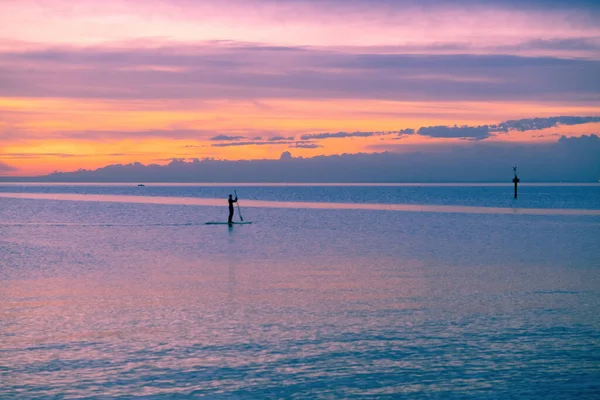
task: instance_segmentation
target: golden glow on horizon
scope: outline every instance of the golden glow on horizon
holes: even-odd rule
[[[396,141],[391,135],[362,138],[328,139],[315,141],[320,147],[315,149],[299,148],[274,142],[266,145],[213,147],[217,142],[208,139],[217,135],[244,136],[248,138],[260,136],[263,142],[274,136],[294,137],[297,142],[303,134],[331,132],[390,131],[426,126],[463,124],[468,125],[494,124],[509,119],[563,115],[599,115],[600,107],[525,103],[426,102],[405,102],[348,100],[328,101],[272,100],[256,102],[244,101],[148,101],[114,101],[55,99],[20,99],[0,98],[0,109],[9,115],[0,130],[13,134],[4,139],[0,151],[0,160],[16,169],[3,175],[27,176],[44,174],[57,170],[95,169],[109,164],[134,162],[166,164],[173,158],[189,158],[247,159],[278,158],[283,151],[290,151],[295,156],[307,157],[376,150],[384,145],[394,145],[394,151],[402,151],[402,144],[412,151],[414,146],[450,142],[458,139],[435,139],[414,135]],[[572,126],[561,126],[540,131],[512,132],[487,140],[494,141],[555,141],[558,135],[576,136],[598,132],[600,123]],[[24,112],[27,116],[26,120],[21,119]]]

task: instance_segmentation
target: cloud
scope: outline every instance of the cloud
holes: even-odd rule
[[[62,153],[6,153],[1,156],[12,159],[35,159],[45,157],[70,158],[82,156],[78,154]]]
[[[540,39],[531,40],[515,45],[498,46],[498,49],[509,51],[524,50],[543,50],[575,52],[580,51],[596,53],[600,50],[600,42],[599,38],[581,37],[571,37],[569,38],[562,38]]]
[[[296,148],[313,149],[324,147],[316,143],[312,142],[297,142],[292,145],[288,146],[291,148]]]
[[[559,100],[563,102],[600,100],[600,82],[597,78],[600,60],[589,59],[483,54],[427,54],[425,47],[422,54],[390,54],[376,48],[332,48],[288,47],[283,51],[277,47],[249,43],[209,42],[193,46],[173,43],[155,48],[149,47],[126,48],[101,46],[81,48],[63,46],[0,52],[0,90],[5,97],[44,97],[121,99],[188,99],[211,100],[233,99],[255,101],[262,99],[374,99],[404,101],[531,100]]]
[[[49,132],[43,132],[42,138],[46,138],[50,136],[54,138],[97,141],[130,138],[140,139],[146,138],[188,139],[215,141],[232,141],[249,140],[253,141],[262,139],[263,138],[255,133],[264,133],[264,130],[242,129],[232,129],[224,134],[214,135],[216,130],[210,129],[157,129],[135,130],[123,130],[119,129],[109,130],[94,130],[85,129],[81,130],[60,130]],[[14,133],[17,138],[22,137],[31,136],[31,133],[27,131],[14,129],[10,131]],[[0,127],[0,138],[4,137],[2,129]],[[14,139],[9,133],[5,138]]]
[[[502,7],[522,7],[526,9],[547,9],[547,7],[555,7],[563,9],[583,9],[589,11],[594,10],[598,10],[600,7],[595,1],[585,0],[554,0],[550,1],[544,0],[497,0],[493,3]],[[414,0],[319,0],[318,2],[313,0],[291,0],[290,2],[295,3],[333,5],[345,5],[351,7],[388,7],[387,10],[392,9],[401,10],[414,4]],[[481,0],[458,0],[452,3],[460,7],[471,6],[476,6],[481,4]],[[428,8],[438,8],[443,4],[438,0],[420,0],[419,4]]]
[[[391,135],[399,135],[396,139],[411,135],[418,134],[424,136],[436,138],[458,138],[474,140],[484,140],[499,132],[507,132],[510,130],[527,131],[534,130],[539,130],[560,125],[575,125],[600,122],[600,116],[589,116],[585,117],[577,116],[558,116],[560,117],[537,118],[504,121],[494,125],[469,126],[465,125],[461,126],[430,126],[422,127],[417,130],[411,128],[407,128],[396,131],[382,131],[372,132],[368,131],[325,133],[306,134],[301,136],[301,140],[317,140],[337,138],[339,139],[353,137],[367,137]]]
[[[7,164],[0,161],[0,173],[5,172],[17,171],[15,170],[17,169]]]
[[[12,141],[27,138],[46,138],[69,139],[91,141],[109,141],[127,138],[137,139],[154,138],[208,140],[212,142],[241,142],[242,145],[258,144],[262,141],[264,145],[277,143],[290,144],[296,140],[294,136],[273,135],[275,132],[260,130],[236,129],[214,136],[214,130],[182,129],[153,129],[129,131],[123,130],[62,130],[37,134],[24,129],[14,128],[7,130],[0,129],[0,138]],[[440,138],[461,138],[481,140],[501,132],[516,131],[540,130],[561,125],[574,125],[596,123],[600,123],[600,116],[558,116],[545,118],[531,118],[505,121],[495,124],[479,126],[436,126],[422,127],[418,129],[407,128],[394,131],[360,131],[348,132],[342,131],[333,133],[327,132],[321,133],[301,134],[297,132],[301,141],[331,139],[382,137],[395,135],[400,138],[417,133],[426,136]],[[205,147],[210,145],[190,144],[187,147]],[[265,135],[272,135],[265,140],[258,133]],[[214,147],[225,147],[234,145],[223,144]]]
[[[254,146],[277,145],[290,145],[290,147],[299,148],[312,148],[323,147],[313,142],[304,140],[300,141],[288,140],[294,138],[292,137],[289,138],[283,138],[286,140],[279,139],[272,141],[273,140],[265,141],[249,141],[226,143],[220,143],[212,144],[211,147],[231,147]]]
[[[239,141],[241,142],[221,143],[216,143],[211,145],[211,147],[231,147],[252,146],[275,145],[280,145],[293,143],[290,141],[274,141],[276,142],[270,141]]]
[[[323,139],[336,138],[361,137],[367,137],[378,136],[397,133],[398,132],[364,132],[359,131],[355,132],[346,132],[326,133],[306,134],[301,136],[301,140]]]
[[[27,153],[18,152],[14,153],[5,153],[1,156],[7,159],[29,159],[34,160],[48,157],[49,158],[83,158],[112,157],[135,156],[154,154],[147,152],[130,152],[108,153],[87,153],[89,154],[81,153]]]
[[[272,141],[289,141],[294,139],[294,137],[292,136],[288,137],[278,136],[273,136],[275,137],[271,137],[267,140]]]
[[[416,133],[420,135],[437,138],[461,138],[475,140],[484,140],[496,133],[500,132],[517,131],[529,131],[540,130],[553,127],[560,125],[576,125],[600,122],[600,117],[596,116],[580,117],[582,116],[557,116],[559,117],[535,118],[505,121],[494,125],[470,126],[432,126],[419,128]],[[405,129],[400,131],[400,135],[410,135],[416,132],[412,129]],[[538,135],[534,137],[544,137],[544,135]]]
[[[214,141],[236,141],[246,139],[246,137],[244,136],[234,136],[222,135],[218,135],[209,139],[209,140]]]
[[[527,0],[519,1],[500,0],[489,2],[478,0],[461,0],[450,2],[435,0],[322,0],[259,1],[255,0],[224,0],[217,3],[186,0],[152,1],[148,2],[109,0],[99,6],[97,0],[79,0],[77,8],[69,7],[56,0],[21,2],[4,0],[0,19],[4,37],[22,38],[26,40],[94,42],[136,38],[139,45],[146,42],[139,39],[144,33],[153,35],[152,44],[160,37],[184,41],[196,41],[218,36],[227,40],[243,40],[274,43],[276,48],[284,53],[289,44],[340,45],[355,43],[393,43],[414,40],[414,32],[419,32],[418,40],[430,42],[443,42],[455,37],[476,42],[500,40],[509,41],[516,36],[533,37],[561,37],[587,31],[591,34],[597,32],[598,7],[591,2],[554,0],[538,1]],[[507,35],[505,28],[508,23],[515,34]],[[33,25],[38,29],[25,29]]]
[[[391,135],[396,135],[401,136],[412,135],[416,133],[425,136],[441,138],[463,138],[481,140],[490,136],[489,131],[487,126],[479,126],[475,127],[465,126],[433,126],[429,127],[422,127],[417,131],[411,128],[402,129],[398,131],[386,131],[364,132],[360,131],[354,132],[320,133],[302,135],[301,140],[313,140],[337,138],[360,137],[367,137]]]
[[[494,125],[489,128],[493,132],[506,132],[510,130],[524,131],[539,130],[558,126],[559,125],[576,125],[600,122],[600,116],[590,116],[586,117],[574,116],[556,116],[558,117],[524,119],[516,120],[511,120]]]
[[[493,182],[509,182],[512,178],[512,165],[518,165],[522,182],[597,182],[600,177],[600,164],[597,156],[600,152],[600,138],[595,135],[569,138],[563,136],[554,143],[533,144],[507,143],[476,141],[465,142],[407,153],[348,154],[307,158],[294,158],[294,163],[283,163],[278,160],[255,160],[235,161],[215,160],[173,161],[165,166],[152,165],[146,166],[137,163],[109,166],[93,171],[51,174],[39,179],[47,181],[86,181],[90,182],[141,181],[144,177],[151,176],[157,181],[172,182],[256,182],[257,178],[264,182]],[[380,149],[392,150],[398,146],[388,145],[376,146]]]
[[[480,140],[488,138],[490,135],[488,126],[474,126],[476,127],[468,126],[432,126],[428,127],[422,127],[416,132],[420,135],[438,138],[460,138],[476,140]]]

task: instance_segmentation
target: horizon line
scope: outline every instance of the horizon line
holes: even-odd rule
[[[120,182],[106,181],[4,181],[0,178],[0,186],[4,185],[9,186],[23,185],[28,186],[115,186],[148,185],[168,187],[170,186],[213,187],[238,186],[239,187],[255,187],[268,186],[275,187],[279,186],[302,187],[312,187],[316,186],[329,187],[405,187],[430,186],[513,186],[512,181],[476,181],[434,182],[168,182],[124,181]],[[521,182],[519,186],[600,186],[600,180],[597,182],[573,181],[561,182],[543,181]]]

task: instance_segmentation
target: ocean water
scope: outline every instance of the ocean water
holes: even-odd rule
[[[207,226],[204,222],[227,220],[226,197],[234,188],[222,185],[0,185],[0,398],[186,398],[194,396],[221,399],[308,398],[474,398],[572,399],[600,397],[600,185],[523,185],[515,202],[510,185],[281,186],[237,185],[243,219],[254,224],[241,226]]]

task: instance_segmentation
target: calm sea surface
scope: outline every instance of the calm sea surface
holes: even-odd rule
[[[523,185],[515,202],[510,185],[280,186],[236,185],[243,217],[253,225],[209,226],[205,222],[227,220],[227,196],[235,187],[214,185],[32,185],[0,184],[0,398],[184,398],[195,396],[222,399],[310,398],[490,398],[559,399],[600,398],[600,185]]]

